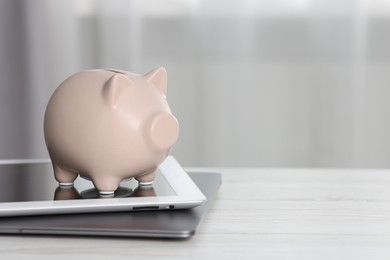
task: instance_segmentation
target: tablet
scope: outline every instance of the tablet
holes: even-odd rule
[[[191,208],[199,205],[207,199],[193,181],[172,156],[168,156],[159,166],[154,183],[151,187],[138,187],[138,182],[133,179],[124,180],[115,192],[114,197],[101,197],[91,181],[78,177],[71,188],[59,186],[55,179],[50,161],[22,160],[6,160],[0,161],[0,217],[24,215],[51,214],[78,213],[103,212],[147,210],[169,210]]]
[[[127,212],[110,212],[96,213],[44,215],[9,217],[4,217],[0,218],[0,234],[25,235],[52,235],[85,236],[94,237],[98,236],[113,237],[137,237],[160,238],[190,238],[195,234],[215,197],[221,184],[221,173],[203,172],[189,172],[189,175],[207,197],[207,201],[203,202],[200,206],[189,209],[176,210]]]

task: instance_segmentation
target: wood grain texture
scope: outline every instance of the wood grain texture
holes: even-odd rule
[[[197,233],[193,238],[186,240],[133,239],[27,236],[0,236],[0,259],[81,259],[85,257],[89,259],[166,259],[383,259],[390,259],[390,170],[306,169],[262,169],[234,168],[206,169],[192,168],[191,170],[209,170],[223,173],[223,183],[216,199]]]

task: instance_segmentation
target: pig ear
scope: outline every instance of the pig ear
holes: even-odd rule
[[[148,82],[152,84],[166,95],[167,93],[167,73],[164,67],[160,67],[156,69],[155,69],[144,75],[144,77],[146,80]]]
[[[106,102],[110,105],[114,107],[116,106],[118,99],[120,96],[123,90],[127,88],[134,83],[133,82],[133,81],[126,76],[126,75],[118,73],[116,73],[107,81],[103,87],[103,97]]]

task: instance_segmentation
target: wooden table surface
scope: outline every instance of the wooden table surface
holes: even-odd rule
[[[213,204],[196,235],[190,239],[182,240],[75,237],[47,236],[0,236],[0,259],[9,259],[155,259],[281,259],[390,259],[390,170],[306,169],[220,168],[209,170],[223,173],[223,183]],[[192,171],[207,170],[192,167]]]

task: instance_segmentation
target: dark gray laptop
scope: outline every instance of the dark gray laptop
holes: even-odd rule
[[[187,238],[194,235],[209,207],[216,195],[221,183],[221,176],[219,173],[191,172],[190,176],[198,186],[207,198],[207,201],[200,206],[191,209],[158,211],[121,212],[111,213],[100,213],[53,215],[6,217],[0,217],[0,234],[22,234],[60,235],[95,236],[136,237],[171,238]]]

